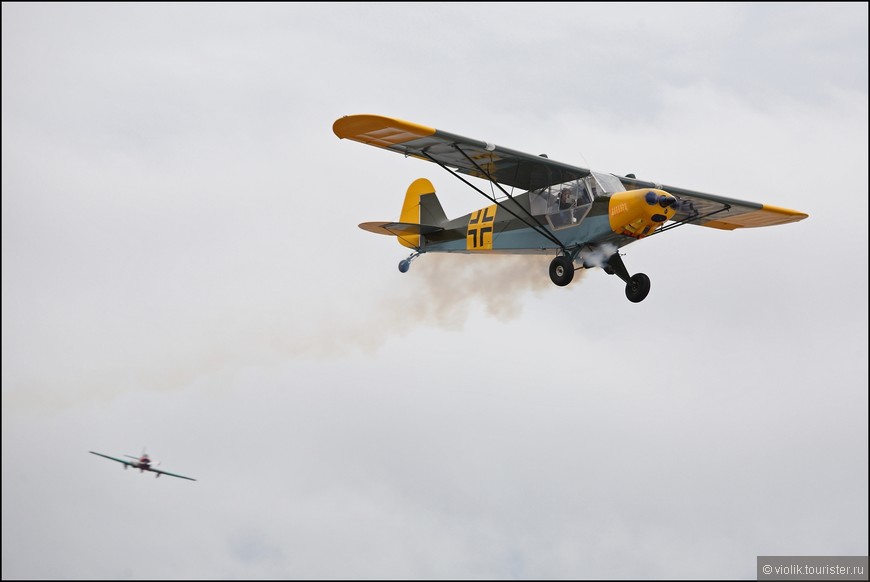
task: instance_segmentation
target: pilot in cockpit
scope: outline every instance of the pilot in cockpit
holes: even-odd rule
[[[565,210],[570,208],[573,206],[574,202],[571,192],[568,188],[564,188],[560,191],[559,200],[559,210]]]
[[[576,201],[570,189],[568,188],[564,188],[560,191],[559,198],[559,219],[558,221],[561,225],[565,225],[577,223],[577,219],[574,215],[573,209]]]

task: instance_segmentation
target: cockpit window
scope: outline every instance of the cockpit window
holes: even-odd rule
[[[555,229],[565,228],[579,224],[590,210],[593,198],[584,180],[575,180],[539,190],[530,192],[530,202],[531,214],[538,216],[546,216],[551,225]]]
[[[625,188],[620,180],[615,176],[611,174],[606,174],[595,172],[591,172],[591,174],[584,179],[585,184],[592,192],[594,197],[609,195],[618,192],[625,191]]]

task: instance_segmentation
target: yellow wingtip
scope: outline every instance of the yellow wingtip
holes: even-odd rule
[[[794,210],[767,205],[762,205],[761,209],[748,212],[731,217],[711,220],[702,223],[702,226],[724,230],[733,230],[739,228],[751,228],[772,226],[796,222],[808,218],[808,214]]]
[[[336,120],[333,125],[333,132],[341,139],[349,139],[381,147],[386,147],[433,135],[437,131],[433,128],[402,120],[382,116],[366,114],[345,116]]]

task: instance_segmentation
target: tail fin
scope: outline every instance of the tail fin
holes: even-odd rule
[[[448,219],[438,199],[433,185],[428,179],[420,178],[411,183],[407,190],[400,218],[400,223],[409,223],[441,227]],[[420,244],[420,234],[397,238],[401,245],[411,248],[418,248]]]

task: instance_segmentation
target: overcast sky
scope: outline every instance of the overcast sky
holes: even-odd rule
[[[868,4],[42,4],[2,3],[2,575],[4,579],[235,578],[755,578],[756,555],[868,555]],[[807,212],[809,219],[791,225],[729,232],[689,226],[623,248],[628,271],[648,273],[653,288],[643,304],[627,302],[622,282],[598,270],[580,273],[566,289],[550,283],[546,259],[424,255],[403,275],[396,268],[408,249],[356,227],[361,221],[396,220],[409,182],[429,177],[451,218],[488,203],[435,165],[336,138],[333,121],[357,112],[391,116],[579,166]],[[154,479],[87,452],[137,455],[145,448],[166,469],[198,480]]]

